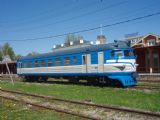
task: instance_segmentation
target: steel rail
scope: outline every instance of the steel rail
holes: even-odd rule
[[[70,103],[83,105],[95,107],[101,108],[114,110],[118,111],[122,111],[126,112],[139,114],[144,115],[155,117],[159,117],[160,119],[160,113],[153,112],[147,111],[145,111],[133,109],[117,107],[107,105],[103,105],[91,103],[77,101],[71,100],[69,100],[57,98],[50,96],[39,95],[27,93],[22,92],[18,91],[14,91],[8,90],[0,89],[1,91],[13,93],[21,94],[35,97],[44,98],[48,100],[54,100],[66,102]]]
[[[138,82],[151,82],[154,83],[152,82],[160,83],[160,80],[138,80]]]
[[[68,112],[70,111],[60,109],[47,106],[41,105],[26,101],[22,100],[20,100],[10,97],[8,97],[0,95],[0,97],[5,99],[10,100],[17,102],[22,102],[20,103],[27,104],[32,105],[32,106],[41,108],[50,110],[54,110],[54,111],[67,114],[78,117],[92,120],[102,120],[100,118],[92,117],[86,116],[88,115],[74,113],[72,112]]]
[[[136,85],[142,87],[147,87],[156,88],[160,89],[160,86],[150,85]]]
[[[148,86],[133,86],[135,87],[131,87],[129,88],[138,89],[145,89],[156,90],[160,90],[160,88],[156,87]]]

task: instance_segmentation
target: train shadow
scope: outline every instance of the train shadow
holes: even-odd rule
[[[118,86],[110,85],[102,83],[97,83],[84,81],[80,82],[82,81],[78,82],[70,82],[67,80],[63,81],[59,80],[50,80],[46,81],[36,81],[36,83],[50,84],[54,84],[69,85],[74,85],[83,86],[87,86],[102,87],[109,87],[116,88],[120,88],[123,86]]]

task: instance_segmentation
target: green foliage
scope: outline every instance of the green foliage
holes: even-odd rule
[[[0,49],[0,61],[2,61],[2,54]]]
[[[11,60],[14,60],[12,61],[16,60],[16,57],[14,52],[12,48],[9,44],[10,43],[5,43],[2,47],[1,51],[2,49],[1,53],[0,51],[0,61],[2,61],[2,51],[3,51],[4,56],[9,55],[9,58],[10,56]]]
[[[86,100],[90,100],[94,103],[104,104],[108,105],[123,106],[148,110],[155,111],[160,111],[160,101],[159,103],[160,97],[160,91],[152,91],[138,90],[128,89],[116,88],[102,87],[85,86],[75,85],[71,85],[47,84],[33,84],[19,83],[15,83],[15,85],[13,87],[12,84],[6,83],[2,83],[1,82],[0,87],[7,89],[12,89],[19,90],[27,92],[40,94],[49,95],[61,98],[76,100],[82,100],[82,101]]]

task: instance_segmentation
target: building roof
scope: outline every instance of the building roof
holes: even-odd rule
[[[16,64],[16,61],[10,61],[12,62],[7,62],[8,65],[9,64]],[[0,61],[1,66],[3,64],[7,64],[4,62],[2,62]]]
[[[37,58],[46,57],[55,56],[64,55],[78,53],[92,52],[96,51],[100,51],[110,49],[115,49],[126,48],[130,48],[128,43],[123,41],[116,41],[115,43],[103,44],[95,45],[83,46],[76,48],[70,49],[70,48],[62,50],[64,49],[62,49],[53,51],[53,52],[41,54],[36,55],[32,56],[28,56],[20,58],[19,60],[28,59]]]
[[[143,40],[149,36],[155,36],[158,40],[160,38],[160,36],[158,35],[156,35],[152,33],[149,33],[141,37],[140,38],[136,43],[131,46],[132,47],[136,47],[134,46],[140,45],[145,46]],[[156,41],[158,42],[160,41]],[[143,43],[140,43],[141,42]]]
[[[160,42],[160,36],[152,33],[148,33],[149,34],[143,35],[143,36],[133,36],[133,37],[125,38],[125,39],[123,39],[123,41],[128,41],[129,42],[130,41],[130,45],[131,47],[135,47],[135,46],[145,46],[143,40],[149,36],[153,36],[157,38],[156,40],[157,40],[156,42]],[[134,42],[132,40],[134,40]],[[159,41],[158,41],[159,40]]]

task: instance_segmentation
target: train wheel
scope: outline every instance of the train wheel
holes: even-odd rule
[[[47,82],[48,78],[49,77],[42,77],[43,82]]]
[[[25,76],[24,79],[25,82],[32,82],[33,81],[33,77],[27,76]]]
[[[26,75],[23,79],[24,82],[28,82],[29,81],[29,77],[27,76]]]
[[[47,77],[41,76],[43,77],[35,77],[34,79],[39,82],[46,82],[48,79],[48,77]]]

